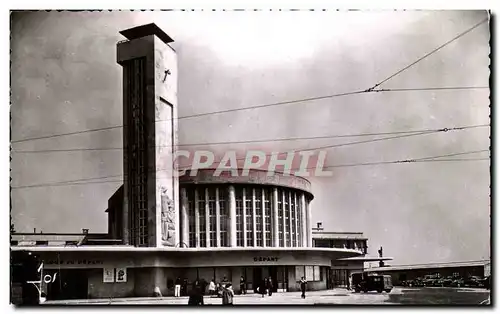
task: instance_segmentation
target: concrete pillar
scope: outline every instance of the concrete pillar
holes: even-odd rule
[[[182,229],[181,227],[182,233],[180,247],[183,247],[184,244],[189,246],[189,221],[188,206],[188,202],[187,191],[184,187],[181,190],[181,215]]]
[[[278,189],[273,187],[272,211],[273,219],[273,246],[275,247],[279,247],[279,240],[278,213]]]
[[[200,246],[200,222],[199,224],[200,218],[200,210],[198,201],[199,195],[198,188],[195,188],[195,205],[195,223],[196,243],[196,247],[199,248]]]
[[[289,226],[290,230],[289,235],[290,243],[290,247],[293,247],[293,235],[292,218],[293,207],[292,204],[292,192],[290,192],[288,198],[289,198],[288,202],[289,206]]]
[[[244,187],[242,193],[243,193],[242,197],[243,207],[243,236],[244,242],[243,246],[246,247],[247,247],[247,229],[246,218],[247,214],[246,201],[246,190]]]
[[[205,195],[205,210],[206,228],[206,248],[211,247],[210,238],[210,222],[209,215],[208,188],[206,188],[204,189]]]
[[[307,247],[308,245],[308,227],[307,229],[308,223],[307,219],[305,194],[303,193],[302,192],[300,199],[301,205],[301,209],[300,213],[301,217],[302,239],[302,247]]]
[[[152,273],[153,284],[151,288],[153,288],[151,292],[150,296],[154,295],[154,288],[157,287],[159,288],[162,294],[162,296],[167,296],[168,294],[167,282],[166,278],[165,269],[160,267],[155,267],[151,269]],[[133,269],[129,269],[129,271],[131,270]]]
[[[252,203],[253,221],[253,247],[255,247],[257,246],[256,239],[256,204],[255,200],[256,200],[255,192],[255,188],[252,188]]]
[[[216,247],[221,247],[220,227],[220,212],[219,193],[219,188],[217,188],[215,189],[216,209]]]
[[[168,44],[174,41],[164,32],[154,24],[147,24],[119,32],[128,39],[117,44],[117,61],[123,68],[123,103],[124,177],[127,181],[125,194],[127,201],[123,204],[128,207],[129,221],[123,225],[139,230],[135,223],[140,212],[131,212],[143,209],[147,209],[147,237],[144,243],[136,242],[140,239],[134,235],[131,244],[152,247],[164,246],[173,247],[181,240],[180,211],[178,176],[174,175],[174,158],[177,146],[177,57],[175,52]],[[129,190],[136,187],[132,185],[147,177],[147,185],[142,187],[144,196],[129,195]],[[143,196],[146,200],[146,204],[141,204]],[[173,216],[173,222],[166,218]],[[158,119],[165,122],[157,123]]]
[[[123,244],[125,245],[129,245],[130,243],[130,236],[129,232],[130,228],[129,223],[129,206],[127,197],[127,193],[128,185],[126,179],[124,179],[124,196],[122,214],[122,236]]]
[[[230,185],[228,189],[229,209],[229,219],[230,225],[229,232],[230,246],[232,247],[236,247],[237,245],[237,241],[236,220],[236,201],[235,190],[234,186]]]
[[[285,222],[286,222],[285,216],[286,218],[285,211],[286,213],[285,200],[285,193],[283,192],[280,197],[282,198],[282,207],[283,213],[282,217],[283,231],[283,247],[287,247],[286,234],[286,226]]]

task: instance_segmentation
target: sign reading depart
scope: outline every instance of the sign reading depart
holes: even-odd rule
[[[276,262],[280,259],[277,257],[254,257],[254,262]]]

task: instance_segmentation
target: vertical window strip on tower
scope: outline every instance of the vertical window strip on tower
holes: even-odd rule
[[[236,188],[235,194],[236,204],[236,243],[238,247],[243,247],[244,245],[243,226],[244,222],[243,211],[243,200],[242,191],[240,188]]]
[[[127,145],[128,185],[128,196],[130,204],[129,214],[129,218],[131,230],[130,239],[133,245],[140,246],[147,246],[148,242],[148,234],[147,221],[148,221],[146,188],[147,188],[147,152],[146,147],[147,143],[146,116],[144,108],[146,94],[145,83],[145,79],[144,58],[139,58],[130,61],[125,67],[127,80],[127,105],[129,113],[127,117],[127,137],[128,141]]]
[[[199,218],[199,229],[200,247],[206,247],[207,245],[206,223],[205,198],[205,190],[206,189],[202,188],[198,190],[198,200]]]
[[[253,245],[253,211],[252,200],[253,196],[252,191],[254,189],[248,187],[244,189],[246,206],[246,215],[245,220],[246,218],[247,238],[247,246],[252,247]]]
[[[209,218],[209,235],[210,247],[215,247],[217,246],[216,239],[216,226],[217,222],[216,215],[216,203],[215,188],[208,188],[208,196]]]
[[[188,220],[189,218],[188,227],[188,234],[189,232],[188,241],[188,246],[191,247],[196,247],[196,223],[195,218],[196,220],[195,213],[195,199],[194,190],[189,190],[187,191],[188,209]]]
[[[255,198],[256,226],[256,246],[261,247],[263,246],[263,227],[262,206],[262,189],[260,188],[256,188],[255,191]]]
[[[270,247],[272,246],[271,225],[271,211],[272,193],[272,189],[266,188],[268,189],[265,189],[264,197],[264,201],[265,217],[264,216],[265,243],[266,247]]]
[[[280,247],[284,247],[284,235],[283,214],[283,201],[282,203],[283,195],[283,190],[279,189],[278,190],[278,201],[277,199],[278,207],[278,233],[279,245]]]
[[[227,191],[227,187],[219,187],[218,189],[218,193],[220,213],[220,246],[223,247],[228,247],[229,245],[228,234],[228,208],[226,200],[227,199],[226,195]]]

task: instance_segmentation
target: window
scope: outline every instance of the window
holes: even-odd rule
[[[296,266],[296,273],[295,278],[296,276],[296,281],[300,281],[302,277],[305,277],[305,272],[304,274],[305,268],[304,266]]]
[[[320,266],[314,266],[313,271],[314,274],[313,275],[314,281],[320,281]]]
[[[314,275],[313,277],[314,267],[312,266],[305,266],[305,273],[306,281],[314,281]]]
[[[187,203],[188,209],[189,224],[188,229],[189,234],[188,241],[188,246],[191,247],[196,247],[196,223],[195,218],[196,220],[194,201],[195,203],[194,196],[194,191],[189,189],[188,194],[188,205]]]
[[[253,211],[252,200],[253,196],[252,193],[253,193],[251,188],[246,188],[245,190],[244,188],[245,197],[246,215],[245,220],[246,218],[247,239],[247,246],[253,246]]]
[[[45,246],[48,245],[48,241],[36,241],[35,245],[36,244],[37,245],[41,245]]]
[[[284,204],[283,208],[284,212],[284,233],[286,245],[286,247],[290,247],[290,219],[289,221],[290,216],[289,197],[290,193],[286,190],[284,193]]]
[[[262,190],[260,189],[254,189],[255,193],[255,208],[256,226],[255,224],[256,230],[256,246],[261,247],[263,246],[263,227],[262,206]]]
[[[271,194],[272,190],[265,190],[264,197],[264,205],[265,215],[264,219],[265,225],[264,223],[265,239],[265,245],[268,247],[272,246],[271,225]]]
[[[235,193],[236,203],[236,243],[238,247],[242,247],[244,246],[243,225],[244,221],[243,220],[243,202],[242,193],[241,189],[236,189]]]
[[[209,235],[210,247],[215,247],[217,246],[216,239],[216,227],[217,223],[216,212],[216,204],[215,189],[213,188],[207,188],[208,192],[208,197],[209,219]]]
[[[220,246],[223,247],[227,247],[229,246],[228,235],[228,207],[226,201],[225,192],[226,194],[226,189],[224,188],[219,188],[218,191],[219,204],[220,222],[219,228],[220,230]]]
[[[296,206],[297,210],[297,215],[296,220],[297,218],[297,224],[298,228],[297,230],[298,246],[301,247],[302,247],[303,240],[302,239],[302,206],[301,195],[297,195],[297,202]]]
[[[295,247],[297,246],[296,231],[296,226],[295,221],[296,223],[295,201],[296,201],[295,197],[295,193],[290,193],[291,197],[290,202],[290,206],[291,226],[291,230],[292,246]]]
[[[282,198],[283,200],[282,194],[282,190],[279,189],[278,192],[278,233],[279,245],[280,247],[284,247],[284,233],[283,214],[283,205]]]
[[[206,247],[207,245],[206,223],[206,214],[205,189],[201,189],[197,194],[198,194],[198,200],[199,222],[199,235],[200,247]]]

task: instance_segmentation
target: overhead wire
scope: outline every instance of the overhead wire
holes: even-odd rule
[[[362,163],[346,164],[323,166],[322,169],[342,167],[347,167],[362,166],[375,165],[411,163],[426,162],[460,162],[473,161],[490,160],[490,158],[481,158],[459,159],[437,159],[439,158],[477,153],[489,151],[487,148],[483,150],[478,150],[449,154],[408,159],[385,161]],[[77,180],[56,182],[50,183],[19,186],[10,187],[12,189],[19,189],[43,187],[64,186],[93,184],[112,183],[123,183],[123,179],[119,180],[111,180],[92,182],[78,182]],[[119,176],[104,176],[106,177],[93,178],[93,180],[110,178]],[[304,168],[308,170],[318,168],[317,167],[312,167]],[[293,169],[290,171],[303,170],[305,169]],[[91,180],[90,178],[85,180]]]
[[[384,132],[372,133],[347,134],[339,135],[312,136],[310,137],[292,137],[286,138],[264,139],[233,141],[207,142],[183,144],[178,144],[177,147],[186,147],[209,146],[221,145],[244,144],[257,143],[290,141],[313,140],[336,138],[344,138],[355,137],[374,136],[400,134],[407,134],[423,132],[432,132],[442,130],[443,128],[437,129],[426,129],[403,131]],[[123,147],[108,148],[104,147],[102,148],[79,148],[57,149],[27,150],[13,150],[12,153],[41,153],[64,152],[87,151],[104,151],[123,150]],[[469,126],[465,128],[482,127],[489,126],[489,124],[484,124],[480,125]],[[171,146],[155,146],[158,147],[162,147],[166,148]]]
[[[205,116],[209,115],[220,114],[238,111],[256,109],[297,103],[324,99],[359,94],[377,92],[388,92],[416,90],[441,90],[450,89],[457,90],[461,89],[488,88],[486,87],[446,87],[434,88],[394,89],[376,90],[376,88],[398,75],[435,53],[446,46],[470,32],[489,20],[485,19],[469,28],[430,52],[408,65],[367,89],[322,96],[305,98],[262,105],[238,108],[229,109],[211,112],[194,114],[180,117],[177,118],[178,120]],[[92,132],[115,129],[122,128],[124,125],[118,125],[116,126],[112,126],[85,130],[44,136],[34,137],[11,141],[12,144],[35,140],[48,139],[57,137],[73,135]],[[167,120],[160,120],[154,122],[160,122],[172,120],[171,118]]]

